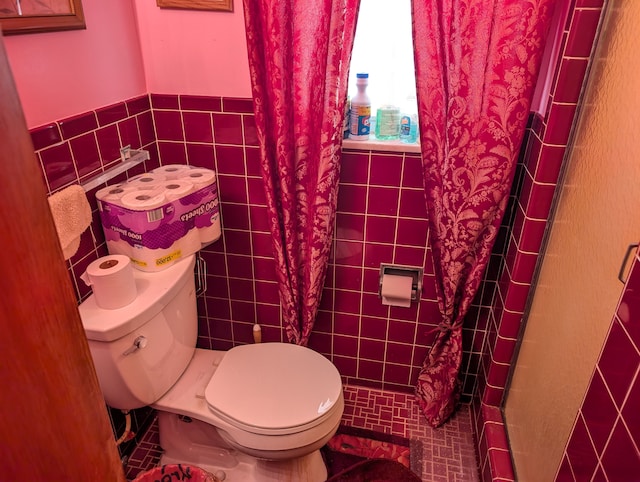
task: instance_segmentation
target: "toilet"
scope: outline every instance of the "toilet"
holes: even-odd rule
[[[194,276],[195,256],[190,256],[159,272],[134,271],[138,294],[135,300],[123,308],[108,310],[97,307],[93,294],[78,307],[106,403],[113,408],[128,410],[149,405],[158,410],[160,444],[164,451],[161,464],[177,463],[197,465],[225,480],[322,482],[328,477],[319,449],[337,432],[344,408],[341,378],[335,366],[323,356],[308,348],[286,343],[262,343],[237,346],[227,351],[196,349],[197,317]]]

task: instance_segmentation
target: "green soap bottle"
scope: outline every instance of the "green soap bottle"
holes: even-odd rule
[[[375,137],[379,140],[395,140],[399,138],[400,130],[400,110],[398,107],[391,105],[385,105],[377,109],[375,132]]]

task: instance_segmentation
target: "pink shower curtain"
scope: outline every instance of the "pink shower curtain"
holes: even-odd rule
[[[338,187],[340,154],[349,67],[359,4],[359,0],[244,0],[244,8],[255,117],[262,158],[262,175],[265,186],[284,324],[288,341],[306,346],[316,316],[324,282],[333,232]]]
[[[439,307],[442,315],[438,333],[419,376],[416,392],[422,411],[431,425],[440,426],[453,413],[460,394],[459,372],[462,356],[462,323],[483,276],[506,207],[547,32],[553,0],[412,0],[414,44],[419,108],[420,133],[424,180]]]

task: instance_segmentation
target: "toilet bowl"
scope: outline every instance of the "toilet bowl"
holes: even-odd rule
[[[131,305],[115,310],[101,310],[91,295],[79,308],[102,390],[108,405],[127,410],[147,405],[159,410],[159,433],[164,454],[161,463],[184,463],[200,466],[212,472],[224,471],[228,480],[295,480],[303,482],[321,482],[327,475],[319,450],[336,432],[344,409],[341,379],[336,367],[323,356],[305,347],[284,343],[266,343],[237,346],[227,351],[196,349],[197,323],[194,277],[194,256],[190,257],[160,272],[135,272],[138,296]]]

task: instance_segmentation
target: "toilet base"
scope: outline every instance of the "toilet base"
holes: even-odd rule
[[[160,460],[160,464],[185,464],[198,466],[214,474],[222,470],[226,474],[225,482],[245,481],[250,482],[274,482],[278,481],[299,482],[324,482],[327,478],[327,470],[319,450],[316,450],[305,456],[293,459],[276,461],[259,459],[238,451],[225,442],[215,427],[201,421],[159,410],[158,417],[160,444],[164,452]]]

